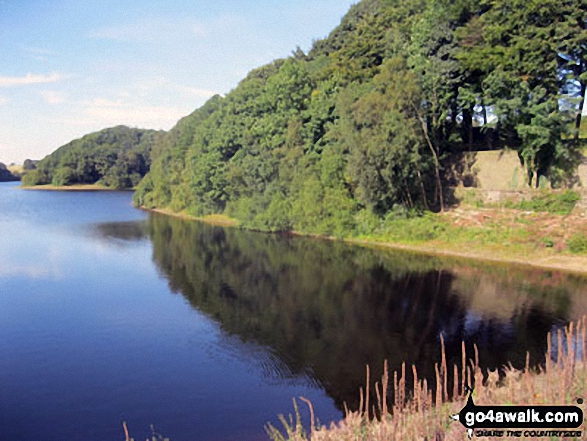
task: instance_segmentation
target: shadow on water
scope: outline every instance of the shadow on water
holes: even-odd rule
[[[449,362],[460,362],[462,340],[470,350],[477,343],[482,366],[491,369],[511,363],[522,368],[528,350],[532,364],[542,363],[548,333],[587,311],[584,278],[536,270],[524,270],[430,257],[404,252],[364,248],[343,243],[295,237],[261,234],[229,229],[153,214],[147,228],[103,227],[103,234],[135,239],[147,230],[153,244],[153,259],[174,292],[181,293],[193,307],[213,318],[230,335],[268,347],[279,361],[264,363],[269,378],[284,379],[301,375],[308,376],[327,391],[341,410],[345,402],[352,408],[357,408],[359,388],[365,384],[365,364],[371,365],[373,378],[381,377],[383,360],[388,360],[391,370],[399,370],[403,362],[416,365],[420,376],[433,378],[440,351],[440,335],[444,335]]]
[[[110,241],[111,243],[124,244],[146,240],[148,240],[149,234],[148,224],[145,222],[130,221],[126,222],[114,222],[100,223],[93,225],[91,233],[101,238]]]

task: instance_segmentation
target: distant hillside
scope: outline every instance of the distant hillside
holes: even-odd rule
[[[16,181],[21,180],[19,176],[12,173],[4,163],[0,163],[0,182]]]
[[[58,186],[81,184],[93,184],[97,183],[112,188],[132,188],[136,186],[145,174],[149,171],[151,164],[151,152],[155,143],[160,139],[164,132],[158,131],[129,128],[125,126],[117,126],[84,136],[61,147],[37,163],[31,162],[25,165],[30,169],[23,178],[23,185],[28,186],[51,184]]]

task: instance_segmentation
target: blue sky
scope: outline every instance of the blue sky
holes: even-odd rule
[[[26,158],[40,159],[68,141],[100,129],[120,124],[143,128],[170,129],[179,118],[190,113],[215,93],[228,93],[252,69],[277,58],[288,56],[298,46],[307,51],[313,40],[325,37],[340,21],[355,0],[123,0],[0,0],[0,163],[22,162]]]

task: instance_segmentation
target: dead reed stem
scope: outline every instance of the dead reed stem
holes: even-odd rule
[[[127,426],[126,421],[123,421],[122,423],[125,435],[125,441],[130,441],[129,431],[128,430]]]
[[[353,441],[361,439],[379,441],[392,439],[454,441],[463,439],[463,428],[458,424],[447,424],[450,415],[459,411],[464,404],[468,386],[475,386],[475,399],[478,404],[498,404],[506,402],[520,404],[576,404],[576,399],[587,396],[587,374],[586,351],[587,317],[583,317],[580,321],[548,334],[544,364],[536,369],[532,368],[530,354],[526,354],[525,366],[520,370],[505,366],[505,377],[501,386],[496,372],[487,373],[487,383],[483,385],[483,373],[479,363],[479,351],[475,344],[473,359],[467,360],[465,343],[461,345],[461,367],[455,364],[452,369],[448,368],[443,337],[440,338],[441,348],[440,364],[435,363],[435,390],[429,388],[428,379],[419,377],[416,367],[412,365],[413,382],[410,391],[407,390],[406,365],[402,364],[400,371],[393,371],[393,406],[390,413],[387,405],[389,382],[388,364],[385,360],[381,381],[374,384],[377,403],[373,405],[373,420],[370,414],[370,368],[366,366],[366,387],[359,390],[360,399],[358,412],[351,412],[345,404],[345,418],[338,424],[332,423],[329,428],[316,426],[313,406],[307,399],[301,398],[310,408],[310,434],[306,435],[299,423],[296,427],[286,426],[287,439],[275,429],[269,430],[272,439],[279,441]],[[449,373],[452,370],[452,396],[448,395]],[[582,439],[587,439],[587,432],[583,431]],[[123,423],[128,438],[128,433]]]

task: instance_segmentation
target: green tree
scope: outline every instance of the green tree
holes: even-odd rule
[[[36,168],[29,171],[23,181],[23,185],[36,185],[52,183],[56,185],[85,184],[93,184],[99,182],[114,188],[131,188],[137,185],[140,180],[149,171],[151,162],[150,153],[156,143],[161,141],[162,132],[150,130],[133,129],[123,126],[119,126],[87,135],[80,139],[74,140],[58,149],[34,165]]]

